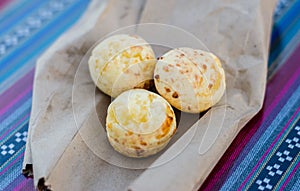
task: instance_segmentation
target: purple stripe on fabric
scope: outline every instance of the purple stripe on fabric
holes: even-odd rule
[[[19,188],[16,190],[21,191],[37,191],[34,189],[33,180],[34,179],[29,178],[27,179],[23,176],[25,175],[19,174],[16,178],[5,187],[4,190],[10,190],[12,191],[17,189],[15,188]]]
[[[33,179],[29,178],[28,178],[25,185],[23,187],[19,188],[19,190],[17,191],[36,191],[33,181]]]
[[[1,137],[0,135],[0,140],[1,140],[5,137],[13,130],[19,125],[27,118],[29,118],[30,114],[31,113],[28,113],[19,120],[15,123],[14,122],[14,126],[13,124],[12,127],[7,130]]]
[[[293,120],[300,110],[300,106],[295,113],[293,115],[288,122],[281,131],[275,139],[267,150],[264,154],[260,159],[253,169],[251,171],[247,177],[243,182],[239,188],[238,187],[238,191],[242,190],[242,189],[246,184],[249,180],[253,174],[255,172],[262,162],[270,152],[271,150],[274,146],[277,141],[278,143],[278,141],[283,134],[285,130],[289,127],[290,124]]]
[[[0,110],[0,115],[3,115],[8,109],[14,105],[24,96],[28,93],[31,92],[32,88],[32,85],[28,87],[22,92],[20,93],[22,94],[20,94],[7,105],[3,108],[1,109]]]
[[[260,127],[262,123],[270,123],[273,121],[271,120],[266,121],[271,113],[276,107],[279,101],[283,98],[299,76],[300,69],[298,63],[300,59],[300,44],[294,52],[272,79],[268,82],[266,96],[262,110],[244,127],[220,160],[202,186],[199,190],[213,190],[216,186],[221,186],[222,182],[224,182],[227,177],[223,175],[231,176],[228,173],[228,169],[232,168],[232,164],[233,164],[236,158],[241,152],[249,141]],[[294,71],[294,73],[290,73]]]
[[[0,3],[0,10],[4,8],[5,6],[11,2],[13,1],[11,0],[1,0]]]
[[[13,189],[13,191],[19,191],[30,181],[24,177],[24,180]]]
[[[24,154],[24,150],[19,156],[9,163],[9,165],[4,169],[0,172],[0,176],[1,176],[12,166],[21,158],[23,158]]]
[[[280,191],[283,191],[284,189],[287,185],[299,167],[300,165],[300,163],[298,163],[291,173],[291,175],[290,173],[287,179],[284,183],[282,187],[281,186]]]
[[[1,109],[7,106],[7,104],[9,104],[12,98],[16,97],[20,91],[23,91],[24,89],[28,89],[28,87],[32,87],[34,76],[34,69],[32,69],[26,74],[22,77],[9,88],[4,92],[0,95],[0,107]]]
[[[32,70],[29,72],[23,77],[19,80],[11,87],[1,95],[0,96],[0,101],[1,99],[0,106],[0,116],[2,115],[12,106],[27,93],[32,90],[33,82],[34,70]],[[22,92],[21,94],[19,93]],[[13,100],[11,99],[14,98]]]

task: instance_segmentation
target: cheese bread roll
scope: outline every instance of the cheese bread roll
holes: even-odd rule
[[[120,153],[126,156],[139,158],[140,157],[146,157],[155,154],[164,148],[176,131],[176,121],[174,111],[168,102],[159,95],[143,89],[133,89],[120,94],[109,106],[106,121],[106,128],[108,140],[114,149]]]
[[[155,69],[156,59],[154,53],[150,45],[145,40],[138,36],[134,36],[122,34],[123,35],[118,35],[112,36],[99,43],[92,51],[91,57],[88,62],[89,66],[90,74],[97,87],[105,93],[114,98],[124,91],[134,88],[148,88],[153,77],[154,67]]]
[[[214,54],[200,50],[196,50],[189,48],[177,48],[179,49],[174,49],[168,52],[158,59],[154,73],[154,80],[156,88],[160,95],[164,97],[171,105],[182,111],[192,113],[197,113],[206,110],[218,102],[224,94],[225,88],[225,75],[219,59]]]

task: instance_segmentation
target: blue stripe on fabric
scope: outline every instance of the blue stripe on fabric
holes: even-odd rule
[[[41,6],[36,10],[32,10],[25,20],[18,25],[20,26],[15,26],[17,27],[10,29],[12,30],[7,32],[9,33],[2,38],[1,38],[0,42],[4,50],[5,54],[0,55],[2,57],[5,55],[9,55],[17,46],[23,43],[39,30],[49,22],[53,16],[54,17],[60,13],[62,12],[62,10],[55,8],[54,4],[58,4],[62,5],[64,8],[70,6],[69,2],[65,0],[61,1],[64,3],[57,3],[60,1],[58,0],[53,0],[51,1],[43,1],[45,2],[49,2],[46,4]],[[18,34],[21,30],[25,30],[25,29],[29,30],[27,35],[23,34]],[[44,13],[48,11],[52,16],[43,16],[42,13]],[[7,43],[5,42],[6,40],[11,41],[13,42]],[[31,25],[29,22],[31,19]],[[35,23],[40,23],[38,24],[33,24]]]
[[[25,102],[32,97],[32,91],[30,91],[27,93],[22,97],[15,103],[9,108],[0,116],[0,122],[11,115],[11,113],[15,112],[13,111],[17,109],[17,107],[21,105]],[[3,126],[0,126],[0,132],[2,127]]]
[[[28,130],[28,126],[29,118],[28,118],[23,121],[22,122],[22,123],[15,128],[14,127],[13,131],[8,134],[9,135],[4,138],[5,139],[0,140],[0,148],[3,145],[7,144],[11,141],[12,141],[15,134],[16,133],[19,131],[21,131],[21,129],[23,129],[27,131]],[[2,161],[3,162],[1,157],[0,161]],[[0,153],[2,151],[1,149]],[[3,157],[2,154],[1,156]],[[0,164],[2,164],[1,162]]]
[[[249,153],[249,152],[253,147],[260,139],[267,129],[272,123],[281,110],[287,102],[289,98],[293,95],[295,89],[297,89],[299,85],[299,83],[297,83],[300,79],[299,77],[295,82],[289,89],[282,98],[277,105],[264,121],[257,130],[255,134],[252,136],[250,140],[243,149],[242,151],[235,160],[232,166],[229,170],[228,177],[232,176],[232,174],[237,170],[235,169],[240,168],[240,166],[245,158]],[[275,129],[275,133],[272,133],[276,135],[276,131]],[[252,164],[253,167],[256,164]],[[257,161],[260,159],[256,159]],[[280,129],[277,130],[280,131]]]
[[[279,190],[287,180],[288,177],[295,168],[299,163],[300,162],[299,151],[297,157],[296,155],[296,160],[292,165],[289,170],[282,179],[283,180],[280,180],[279,184],[276,186],[278,189],[275,190]],[[300,187],[299,188],[300,190]]]
[[[74,5],[64,12],[58,17],[54,20],[53,20],[33,37],[28,40],[27,42],[22,44],[22,46],[15,50],[13,54],[9,55],[5,60],[5,65],[9,65],[4,74],[0,74],[0,84],[4,80],[10,75],[23,65],[32,57],[39,54],[43,51],[61,34],[72,25],[73,25],[76,20],[80,17],[80,12],[81,14],[88,4],[87,1],[81,1]],[[45,37],[49,37],[46,40]],[[39,41],[35,40],[39,38]],[[17,57],[13,57],[17,55]],[[53,33],[50,32],[53,31]]]
[[[13,73],[13,74],[9,76],[1,83],[0,84],[0,95],[4,93],[6,91],[21,79],[32,70],[36,69],[35,68],[36,58],[37,60],[38,55],[31,58],[31,59],[27,61],[28,62]]]
[[[298,32],[290,41],[288,45],[282,50],[274,62],[269,68],[268,66],[268,82],[280,68],[294,52],[298,46],[300,42],[300,32]]]
[[[25,121],[23,124],[15,129],[11,135],[10,133],[10,137],[6,137],[9,138],[4,142],[3,143],[1,139],[1,142],[0,147],[5,146],[3,145],[7,146],[11,144],[12,144],[16,145],[13,148],[14,151],[16,151],[12,154],[6,153],[8,154],[4,155],[1,154],[0,163],[1,164],[0,168],[0,172],[10,163],[6,163],[6,161],[11,160],[12,160],[14,156],[15,158],[17,157],[17,153],[25,144],[26,143],[22,140],[19,142],[16,141],[17,136],[16,138],[15,134],[18,132],[23,133],[23,132],[27,132],[28,128],[28,121]],[[8,148],[4,150],[7,151],[9,151],[9,148]],[[24,138],[23,134],[21,137],[22,138]],[[2,147],[1,149],[1,152],[3,151]]]
[[[22,28],[26,28],[26,27],[30,28],[32,33],[27,38],[25,41],[21,42],[20,43],[21,46],[25,44],[26,44],[26,47],[30,47],[30,43],[27,42],[30,41],[32,42],[33,39],[37,40],[39,39],[35,39],[35,36],[42,30],[50,24],[53,23],[53,22],[55,19],[59,24],[60,20],[56,20],[60,15],[65,14],[63,13],[67,11],[56,11],[55,9],[51,8],[50,7],[50,3],[45,6],[44,5],[44,9],[48,9],[53,13],[53,17],[52,18],[45,21],[44,22],[42,26],[39,27],[41,28],[33,27],[28,27],[28,25],[26,22],[21,25]],[[10,61],[13,56],[13,54],[14,52],[17,56],[17,53],[20,53],[19,48],[20,50],[20,47],[16,47],[18,48],[15,48],[16,52],[10,50],[10,52],[6,52],[6,53],[5,57],[1,58],[0,61],[0,68],[3,70],[5,66],[10,64],[8,61]],[[72,5],[69,7],[66,5],[65,9],[68,10]],[[35,19],[42,22],[43,21],[39,18]],[[39,16],[34,14],[36,13],[32,13],[33,15],[37,16]],[[9,58],[7,61],[7,56]],[[76,1],[75,5],[77,3]]]
[[[277,128],[280,123],[285,122],[288,115],[292,115],[291,112],[292,111],[300,104],[300,85],[296,90],[275,118],[270,125],[266,130],[260,137],[258,141],[253,146],[251,150],[250,149],[248,150],[244,149],[244,152],[249,151],[247,155],[243,158],[242,162],[237,166],[235,170],[226,181],[220,189],[226,191],[231,189],[236,184],[240,185],[247,176],[248,175],[247,171],[250,167],[252,169],[257,163],[259,159],[259,158],[256,157],[263,155],[259,152],[265,152],[261,151],[263,146],[267,148],[263,148],[265,151],[272,141],[274,141],[270,139],[274,139],[276,138],[271,136],[275,131],[275,135],[279,133],[281,129]],[[269,144],[265,143],[269,142]]]
[[[30,96],[29,99],[28,99],[23,103],[22,104],[20,103],[21,106],[16,108],[14,108],[14,112],[12,113],[6,118],[1,122],[0,123],[0,135],[1,137],[3,133],[17,122],[19,118],[20,119],[22,118],[27,114],[29,114],[31,110],[32,99]]]
[[[14,179],[14,180],[10,182],[10,184],[5,187],[4,190],[11,191],[9,190],[20,191],[37,191],[32,184],[31,187],[28,187],[28,185],[22,185],[21,189],[19,186],[20,184],[24,184],[23,180],[24,181],[28,182],[26,181],[28,180],[24,180],[26,179],[24,175],[20,174]],[[32,182],[34,181],[32,180],[31,180]],[[16,165],[18,165],[17,163]],[[20,189],[17,189],[18,188]]]
[[[300,189],[300,177],[299,179],[300,175],[300,170],[299,168],[295,174],[296,181],[291,188],[290,190],[288,186],[287,189],[287,190],[294,191],[299,191]]]
[[[11,13],[6,15],[2,18],[4,19],[0,19],[0,35],[2,35],[10,29],[25,19],[27,15],[32,14],[32,10],[36,10],[37,9],[41,6],[47,2],[48,1],[33,0],[29,0],[31,1],[24,1],[21,6],[20,4],[18,7],[14,7],[14,10],[12,10],[8,13]]]
[[[298,115],[293,121],[290,125],[290,130],[283,139],[279,139],[283,142],[279,141],[277,145],[273,147],[274,151],[273,154],[269,154],[269,157],[266,161],[261,167],[261,168],[257,170],[257,175],[249,186],[250,190],[258,189],[259,185],[263,187],[263,186],[267,185],[262,181],[265,179],[269,179],[268,184],[273,188],[278,187],[276,188],[281,188],[283,184],[286,180],[288,176],[298,163],[294,161],[300,160],[297,156],[300,150],[300,148],[294,146],[293,148],[289,148],[290,143],[287,142],[287,140],[291,140],[295,137],[300,137],[300,136],[297,136],[297,130],[294,128],[298,125],[300,125],[299,120],[300,112]],[[290,157],[291,161],[287,160],[287,156]],[[276,164],[278,169],[274,168]],[[260,181],[260,184],[255,182]],[[293,141],[291,145],[294,145]],[[277,174],[277,170],[279,170]]]
[[[290,11],[293,9],[295,10],[299,4],[300,2],[296,0],[290,5],[288,7],[284,13],[285,14],[281,14],[279,18],[278,16],[275,21],[274,19],[274,25],[277,27],[281,26],[279,28],[284,30],[290,24],[294,17],[295,12],[297,17],[298,13],[294,11]],[[279,33],[280,35],[282,31],[281,30],[278,34],[278,30],[272,30],[271,41],[271,46],[275,46],[274,45],[276,42],[277,37],[278,39]],[[276,31],[277,32],[273,34],[274,31]],[[276,29],[274,26],[273,29]]]
[[[18,160],[10,169],[1,176],[0,177],[0,190],[5,190],[6,187],[14,180],[20,175],[20,171],[22,168],[22,160]],[[25,150],[25,146],[23,146],[23,147],[19,152],[19,154],[22,154]]]
[[[269,57],[269,65],[273,63],[276,59],[278,56],[282,51],[289,43],[294,36],[299,32],[300,26],[300,15],[298,15],[298,17],[294,20],[295,22],[290,25],[286,31],[286,32],[280,34],[282,35],[280,39],[280,44],[279,42],[276,46],[272,46],[275,48],[271,48],[271,53]]]

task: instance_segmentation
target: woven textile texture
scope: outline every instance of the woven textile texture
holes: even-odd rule
[[[274,20],[268,68],[268,81],[263,109],[243,128],[199,190],[283,190],[300,190],[300,69],[300,0],[279,0],[274,15]],[[35,63],[37,59],[59,36],[77,21],[89,4],[89,0],[47,0],[43,1],[37,0],[0,0],[0,7],[0,190],[34,190],[32,179],[26,179],[21,173],[22,164],[27,136],[32,96],[32,91]]]

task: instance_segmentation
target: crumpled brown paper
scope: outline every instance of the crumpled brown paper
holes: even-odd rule
[[[33,164],[34,183],[42,190],[47,185],[54,190],[181,190],[196,190],[203,182],[242,127],[258,112],[262,105],[265,90],[268,52],[273,9],[275,5],[275,0],[214,0],[210,1],[200,0],[175,0],[161,1],[157,0],[139,1],[119,1],[115,0],[105,1],[98,1],[94,0],[78,23],[56,41],[44,54],[38,61],[35,76],[32,108],[28,138],[23,168],[24,172],[28,172],[31,164]],[[188,120],[195,118],[183,114],[177,134],[165,151],[148,160],[149,168],[145,170],[121,168],[110,164],[100,158],[88,145],[97,145],[99,140],[96,124],[99,117],[102,123],[106,116],[105,110],[111,99],[96,90],[96,106],[98,113],[92,112],[96,109],[89,103],[94,100],[86,98],[84,90],[93,85],[86,68],[80,73],[76,73],[80,63],[91,46],[106,34],[124,26],[147,22],[171,24],[190,32],[203,41],[206,46],[221,59],[225,70],[227,87],[225,95],[220,102],[197,121]],[[187,139],[191,139],[188,145],[173,159],[162,165],[157,165],[165,158],[177,151]],[[75,73],[80,82],[81,91],[76,92],[76,100],[74,100],[74,83]],[[109,156],[118,158],[118,154],[112,150]],[[74,120],[74,112],[78,109],[80,114]],[[82,105],[74,109],[74,105]]]

